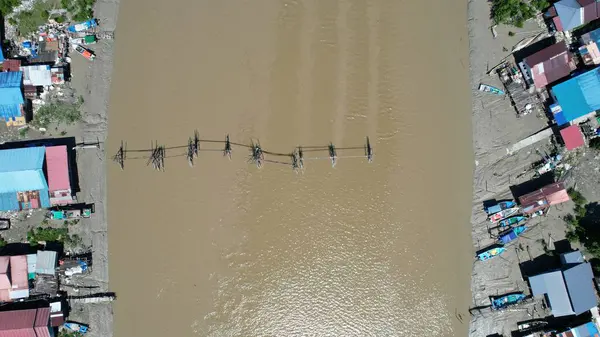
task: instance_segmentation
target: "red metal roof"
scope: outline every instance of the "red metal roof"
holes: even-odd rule
[[[50,307],[36,309],[18,310],[0,312],[0,337],[50,337],[49,329],[48,327],[49,321]]]
[[[556,16],[552,18],[552,20],[554,23],[555,27],[557,31],[563,31],[562,22],[561,24],[560,17],[558,16]]]
[[[566,146],[567,150],[572,150],[580,147],[584,145],[585,143],[584,137],[579,126],[577,125],[572,125],[559,131]]]
[[[565,188],[563,182],[558,182],[547,185],[540,189],[522,196],[518,198],[522,206],[531,205],[539,202],[540,201],[547,201],[548,205],[553,205],[568,201],[570,199]]]
[[[0,312],[0,337],[11,336],[2,334],[2,332],[7,331],[21,329],[33,328],[35,321],[37,309],[29,309],[27,310],[20,310],[6,311]]]
[[[10,259],[11,279],[12,283],[12,290],[20,290],[29,288],[28,279],[27,266],[27,262],[26,255],[21,255],[17,256],[11,256]]]
[[[572,56],[567,47],[565,41],[560,42],[555,44],[541,50],[525,58],[525,63],[530,67],[535,86],[538,88],[543,88],[548,84],[556,81],[570,74],[575,67],[572,61]]]
[[[59,190],[70,190],[69,172],[68,168],[67,149],[63,144],[62,146],[58,146],[46,147],[46,157],[49,191],[51,192]]]
[[[2,66],[3,71],[16,72],[20,71],[21,62],[20,60],[12,59],[6,59],[8,60],[4,60]]]
[[[50,307],[46,307],[44,308],[38,308],[37,311],[34,326],[39,327],[47,327],[49,323],[50,311]]]

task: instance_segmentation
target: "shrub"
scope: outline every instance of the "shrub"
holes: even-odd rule
[[[550,5],[548,1],[546,0],[532,0],[530,4],[533,7],[539,11],[543,11],[549,7]]]
[[[600,150],[600,138],[594,138],[589,141],[589,146],[594,149],[599,150]]]
[[[573,202],[574,202],[576,206],[582,206],[586,204],[587,202],[586,198],[578,191],[571,187],[567,190],[568,194]]]
[[[492,20],[497,24],[507,24],[514,25],[520,28],[526,20],[533,18],[535,15],[535,9],[531,6],[521,0],[493,0],[491,16]]]
[[[4,238],[0,236],[0,248],[4,247],[5,245],[6,247],[7,242]]]
[[[62,124],[69,125],[73,124],[81,120],[82,116],[81,112],[79,111],[80,105],[70,104],[62,102],[54,102],[41,106],[34,116],[32,124],[38,127],[47,128],[50,124],[55,123],[58,125]]]
[[[43,1],[38,1],[34,3],[33,8],[29,11],[23,11],[19,13],[16,17],[18,23],[17,28],[19,31],[20,35],[25,36],[37,31],[38,27],[44,24],[48,21],[50,15],[48,11],[52,8],[50,3],[47,3]]]
[[[38,227],[27,232],[27,239],[31,244],[35,245],[38,241],[57,242],[65,242],[68,237],[68,230],[64,228],[46,228]]]
[[[515,33],[511,31],[510,32],[509,30],[508,35],[512,37],[513,36],[515,36]]]
[[[0,0],[0,14],[2,14],[2,16],[5,16],[11,13],[12,13],[13,9],[21,4],[21,0]]]

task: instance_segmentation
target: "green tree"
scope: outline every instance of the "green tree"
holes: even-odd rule
[[[8,14],[12,13],[13,9],[21,4],[21,0],[0,0],[0,13],[4,16],[8,15]]]
[[[493,0],[492,4],[491,19],[497,24],[503,24],[514,25],[518,27],[522,27],[525,21],[534,17],[535,15],[535,10],[533,7],[521,0]]]

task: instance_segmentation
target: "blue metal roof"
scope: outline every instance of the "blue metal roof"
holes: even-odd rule
[[[561,107],[562,111],[554,115],[558,125],[563,125],[573,120],[600,109],[600,68],[596,68],[591,70],[553,87],[552,92],[558,103]]]
[[[41,146],[39,147],[34,147],[14,149],[0,150],[0,172],[5,172],[29,170],[42,169],[44,163],[45,153],[45,147]]]
[[[599,43],[600,41],[600,28],[593,30],[583,35],[582,38],[584,37],[584,36],[597,43]]]
[[[547,273],[534,276],[529,278],[529,281],[533,296],[537,296],[546,294],[548,298],[552,313],[556,317],[571,315],[574,313],[571,307],[571,305],[561,270]]]
[[[0,72],[0,117],[7,121],[15,118],[21,115],[20,105],[24,103],[23,96],[21,89],[22,76],[22,72]]]
[[[33,147],[29,148],[0,150],[0,210],[19,210],[19,205],[16,192],[25,191],[39,191],[40,197],[40,207],[50,207],[47,182],[42,170],[45,157],[45,147]]]
[[[572,329],[571,330],[575,336],[580,337],[592,337],[596,336],[600,333],[598,329],[594,323],[590,322],[579,326]]]
[[[583,256],[580,251],[574,251],[572,252],[564,253],[560,255],[560,259],[562,264],[564,265],[577,264],[585,262],[583,258]]]
[[[590,263],[582,263],[574,267],[567,269],[563,273],[571,301],[574,313],[578,315],[589,310],[597,305],[596,297],[593,282],[594,277]]]

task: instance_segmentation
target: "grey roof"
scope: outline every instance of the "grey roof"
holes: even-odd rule
[[[583,258],[583,256],[580,251],[574,251],[572,252],[564,253],[560,255],[561,262],[563,265],[576,264],[582,263],[585,262]]]
[[[56,264],[57,258],[57,253],[54,251],[38,251],[37,254],[36,273],[46,275],[55,275]]]
[[[574,314],[572,308],[561,270],[547,273],[534,276],[529,278],[529,281],[533,296],[537,296],[546,294],[553,314],[556,317],[565,316]]]
[[[578,315],[589,310],[598,304],[593,282],[593,272],[590,263],[582,263],[580,264],[568,269],[563,272],[564,278],[569,294],[574,312]]]

